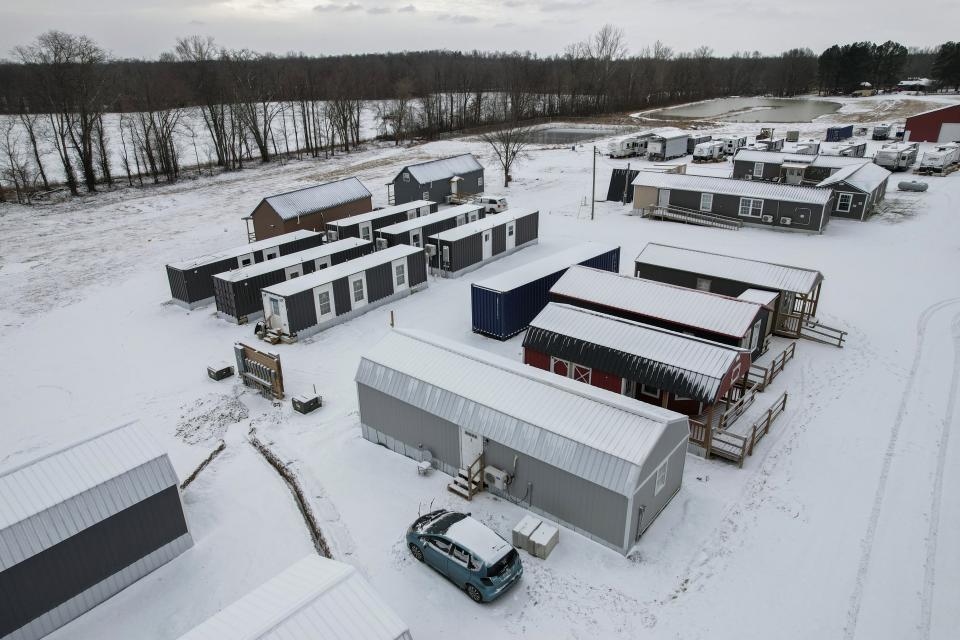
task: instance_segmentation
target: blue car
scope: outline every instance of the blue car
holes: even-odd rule
[[[444,510],[436,510],[420,517],[409,527],[406,536],[408,547],[416,559],[429,565],[466,591],[470,598],[479,603],[494,600],[519,580],[523,572],[519,554],[510,544],[495,532],[467,514]]]

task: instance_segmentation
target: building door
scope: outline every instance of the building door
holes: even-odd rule
[[[492,232],[489,230],[482,232],[482,256],[484,260],[492,257]]]
[[[515,222],[509,222],[506,227],[506,249],[508,250],[514,248],[516,245]]]
[[[658,206],[663,207],[668,207],[670,200],[670,189],[660,189],[658,192]]]
[[[483,440],[482,436],[473,433],[461,427],[460,432],[461,468],[466,469],[470,464],[474,463],[483,452]]]
[[[411,245],[418,248],[422,247],[421,240],[422,236],[420,230],[411,232]]]

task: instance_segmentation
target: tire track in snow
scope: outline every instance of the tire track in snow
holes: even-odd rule
[[[900,431],[919,371],[923,353],[927,327],[931,318],[938,312],[947,307],[960,302],[960,298],[949,298],[929,306],[923,311],[918,319],[916,333],[917,338],[914,356],[886,449],[866,533],[861,542],[861,555],[856,576],[854,590],[851,596],[844,633],[845,640],[854,640],[867,577],[871,566],[873,548],[877,529],[886,492],[887,482],[899,439]]]
[[[922,640],[929,640],[931,632],[933,601],[933,591],[935,584],[935,572],[944,475],[950,434],[954,420],[957,398],[960,393],[960,313],[954,317],[952,325],[952,336],[954,344],[954,361],[950,385],[947,408],[942,422],[934,484],[932,495],[929,519],[929,528],[927,537],[923,592],[921,598],[921,614],[920,627]]]

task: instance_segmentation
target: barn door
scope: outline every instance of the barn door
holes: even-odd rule
[[[460,433],[461,468],[465,469],[470,465],[476,461],[479,456],[483,453],[483,440],[482,436],[472,433],[461,426]]]

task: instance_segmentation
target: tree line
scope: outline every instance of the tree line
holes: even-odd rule
[[[73,194],[95,191],[120,179],[131,185],[180,179],[186,166],[233,171],[250,162],[348,152],[361,142],[363,114],[372,112],[378,135],[397,144],[413,138],[428,139],[475,128],[556,118],[590,117],[731,95],[794,96],[816,88],[845,91],[862,77],[889,82],[906,66],[932,65],[935,52],[910,52],[895,43],[870,46],[856,76],[828,65],[834,54],[817,56],[810,49],[795,49],[772,56],[749,51],[721,57],[705,46],[691,52],[677,52],[660,42],[630,54],[622,30],[608,25],[581,42],[568,45],[561,54],[543,57],[526,52],[432,51],[316,57],[296,53],[283,56],[223,48],[209,37],[183,37],[157,60],[115,59],[90,37],[51,31],[12,51],[13,60],[0,64],[0,135],[0,199],[5,184],[20,202],[61,183]],[[860,60],[864,52],[839,47],[840,57]]]

